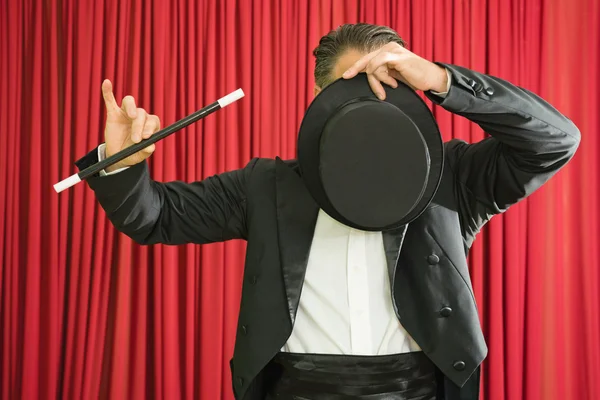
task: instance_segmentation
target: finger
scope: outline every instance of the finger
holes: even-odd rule
[[[410,54],[394,52],[389,53],[382,53],[377,55],[367,66],[365,72],[368,74],[373,74],[385,83],[390,84],[389,80],[384,78],[384,77],[379,71],[383,69],[387,70],[387,74],[393,79],[403,82],[412,89],[415,90],[417,89],[407,81],[402,75],[401,71],[406,60],[410,59]]]
[[[388,75],[387,75],[380,79],[379,80],[394,89],[398,87],[398,84],[396,80]]]
[[[387,68],[385,67],[380,67],[375,71],[373,75],[380,81],[387,84],[389,86],[393,88],[397,88],[398,84],[396,80],[391,76]]]
[[[389,71],[390,76],[391,76],[398,81],[399,81],[410,87],[411,89],[416,91],[417,89],[409,83],[408,82],[399,72],[392,70],[393,71]]]
[[[152,154],[155,150],[155,143],[152,143],[152,144],[146,147],[142,150],[140,151],[146,155],[146,157]]]
[[[159,131],[161,129],[161,125],[160,118],[156,115],[155,115],[150,116],[154,119],[155,123],[155,132]]]
[[[375,94],[380,100],[384,100],[385,98],[385,91],[379,80],[373,75],[367,75],[368,80],[371,88]]]
[[[371,60],[371,59],[375,57],[379,51],[379,50],[370,53],[364,56],[360,59],[354,64],[348,70],[343,73],[343,78],[348,79],[352,78],[365,69],[367,65]]]
[[[110,80],[105,79],[102,84],[102,93],[103,97],[107,110],[107,111],[118,110],[119,108],[114,96],[112,84]]]
[[[155,115],[148,115],[142,134],[142,139],[147,139],[151,137],[154,133],[160,130],[160,122],[159,118]]]
[[[353,77],[360,72],[365,70],[368,74],[367,67],[375,58],[400,56],[408,51],[395,42],[391,42],[381,48],[370,53],[364,56],[359,60],[343,74],[344,78],[348,79]],[[378,62],[373,66],[372,70],[376,69],[384,63],[383,61]]]
[[[382,50],[391,52],[395,52],[400,54],[405,53],[410,51],[398,43],[394,42],[389,42],[384,47],[383,45]]]
[[[124,97],[122,103],[121,108],[126,114],[130,119],[135,119],[137,116],[137,109],[134,98],[129,95]]]
[[[403,56],[399,54],[392,52],[381,52],[371,59],[369,63],[365,66],[365,71],[367,74],[371,74],[381,67],[385,67],[393,69],[401,62]]]
[[[140,108],[141,109],[137,109],[137,117],[132,121],[131,130],[131,140],[135,143],[139,143],[142,139],[142,133],[147,120],[148,115],[145,110]]]

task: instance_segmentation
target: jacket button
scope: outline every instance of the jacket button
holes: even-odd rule
[[[494,93],[494,89],[490,87],[489,87],[485,89],[485,93],[489,96],[492,96]]]
[[[258,276],[255,275],[251,276],[250,281],[251,284],[254,285],[257,283],[257,277]]]
[[[451,308],[447,306],[445,307],[443,307],[440,311],[440,315],[444,317],[449,317],[452,313],[452,308]]]
[[[453,364],[454,369],[458,371],[463,371],[465,368],[465,362],[458,360],[460,361],[455,361]]]
[[[247,335],[248,330],[246,325],[244,325],[241,327],[243,335]]]
[[[440,260],[438,256],[434,254],[427,256],[427,260],[430,265],[434,265],[438,264]]]
[[[473,79],[469,78],[467,78],[466,83],[476,92],[480,92],[483,90],[483,86],[481,83],[477,82]]]

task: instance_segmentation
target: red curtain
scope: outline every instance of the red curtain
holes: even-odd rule
[[[469,257],[483,327],[490,349],[483,371],[483,399],[592,399],[600,392],[600,251],[599,213],[600,127],[600,3],[595,0],[270,0],[177,0],[64,0],[58,1],[0,0],[0,307],[0,396],[4,399],[47,399],[232,398],[228,362],[232,353],[242,277],[244,244],[240,242],[202,246],[138,246],[111,226],[89,189],[82,184],[57,196],[51,185],[74,172],[73,161],[103,141],[104,112],[100,88],[103,78],[112,78],[118,99],[129,93],[167,125],[241,86],[247,98],[160,143],[151,161],[152,176],[158,180],[194,180],[242,166],[253,156],[294,158],[297,127],[312,96],[313,49],[321,35],[341,23],[362,21],[393,26],[408,42],[411,50],[431,60],[455,63],[504,78],[542,95],[577,123],[584,139],[574,160],[542,189],[489,224],[479,236]],[[435,109],[445,139],[481,140],[483,133],[466,120]]]

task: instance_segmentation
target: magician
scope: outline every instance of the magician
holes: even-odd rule
[[[475,237],[488,220],[533,193],[572,158],[580,142],[580,131],[570,120],[537,95],[501,79],[454,65],[430,62],[407,50],[404,41],[389,27],[366,24],[344,24],[323,37],[315,51],[315,99],[301,125],[298,160],[253,158],[244,168],[219,174],[194,183],[152,181],[146,160],[155,149],[154,144],[86,180],[114,226],[140,244],[202,244],[243,238],[248,243],[234,353],[230,363],[235,399],[413,399],[478,400],[480,366],[487,353],[468,270],[466,257]],[[118,106],[109,80],[101,86],[107,110],[105,142],[75,163],[81,170],[159,131],[160,119],[138,107],[129,95]],[[442,143],[434,121],[415,91],[422,91],[434,103],[479,125],[489,136],[474,145],[457,139]],[[373,136],[391,141],[376,155],[361,150]],[[406,214],[398,215],[395,204]]]

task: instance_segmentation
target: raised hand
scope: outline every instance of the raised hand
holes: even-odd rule
[[[142,108],[137,108],[134,98],[131,96],[124,96],[120,108],[114,97],[112,84],[110,80],[106,79],[102,85],[102,91],[107,111],[107,119],[105,129],[106,157],[108,157],[142,140],[148,138],[160,129],[160,120],[158,116],[149,114]],[[155,151],[155,144],[151,144],[150,146],[107,168],[107,172],[139,163],[149,157]]]
[[[446,92],[448,77],[445,69],[411,52],[397,43],[391,42],[377,50],[365,55],[343,74],[343,78],[349,79],[361,72],[366,72],[372,90],[381,100],[385,99],[385,92],[381,83],[385,83],[392,87],[397,87],[397,81],[401,81],[416,90]]]

